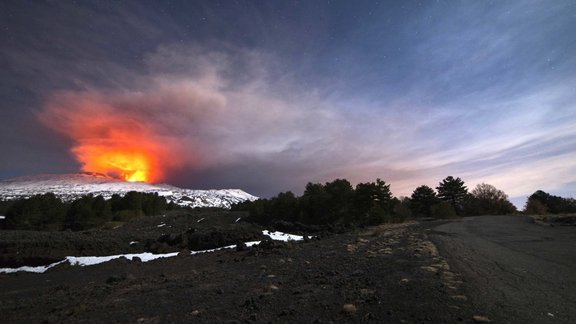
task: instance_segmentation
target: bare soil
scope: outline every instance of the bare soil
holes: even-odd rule
[[[462,278],[450,268],[427,237],[426,224],[411,223],[399,225],[386,225],[339,233],[318,232],[315,239],[286,243],[266,240],[256,247],[192,255],[184,251],[179,256],[145,263],[123,259],[87,267],[59,267],[43,274],[21,273],[0,275],[0,313],[5,323],[75,323],[82,322],[95,323],[112,322],[135,323],[205,322],[210,323],[326,323],[332,322],[441,323],[471,322],[478,312],[462,292]],[[64,255],[101,255],[144,251],[151,248],[163,251],[192,250],[202,244],[202,248],[215,244],[260,239],[261,229],[256,226],[235,221],[242,215],[229,212],[195,212],[154,217],[136,220],[116,229],[76,233],[54,233],[20,232],[0,233],[0,250],[5,263],[17,263],[17,252],[31,258],[49,256],[56,259]]]

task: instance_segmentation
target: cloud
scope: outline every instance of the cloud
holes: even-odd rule
[[[29,172],[56,172],[59,165],[67,173],[73,165],[62,163],[62,148],[66,146],[81,161],[88,159],[80,147],[135,147],[137,151],[152,152],[157,180],[188,187],[239,187],[264,197],[286,190],[301,191],[307,181],[327,181],[344,176],[354,183],[382,178],[391,184],[395,195],[409,195],[419,184],[434,186],[447,175],[461,176],[472,187],[478,182],[489,182],[512,195],[529,194],[537,189],[560,190],[575,181],[567,154],[576,152],[574,70],[572,26],[564,2],[553,5],[533,0],[501,3],[429,3],[416,10],[405,10],[391,4],[365,16],[361,24],[343,14],[335,30],[330,26],[333,12],[319,5],[316,12],[325,13],[320,23],[310,17],[297,28],[288,20],[282,33],[270,28],[279,19],[268,11],[259,12],[257,6],[228,9],[205,26],[201,18],[216,9],[206,6],[192,11],[197,19],[172,14],[170,20],[144,5],[124,4],[110,9],[106,6],[43,4],[33,7],[35,15],[23,10],[15,11],[24,22],[31,15],[38,17],[20,32],[24,37],[14,45],[0,48],[0,63],[5,72],[0,79],[5,98],[3,138],[11,138],[18,131],[18,140],[1,146],[13,156],[1,166],[30,164]],[[39,118],[58,135],[34,129],[35,125],[21,122],[40,105]],[[239,9],[243,11],[241,28],[228,25]],[[56,162],[33,164],[37,155]],[[392,9],[398,9],[399,19],[388,19]],[[546,170],[536,177],[534,170]]]
[[[269,82],[269,70],[265,68],[265,55],[236,48],[232,51],[209,48],[176,46],[171,48],[163,47],[147,58],[148,74],[141,75],[137,87],[131,84],[123,88],[89,88],[76,91],[68,90],[51,95],[38,115],[41,121],[50,128],[69,137],[74,143],[71,151],[87,171],[110,173],[104,168],[99,170],[94,161],[107,150],[112,151],[122,150],[150,156],[150,165],[153,181],[168,180],[184,167],[194,172],[244,163],[246,159],[280,160],[287,164],[296,163],[318,167],[333,158],[346,142],[341,117],[335,114],[322,102],[305,93],[297,94],[286,92],[292,86]]]
[[[422,184],[434,186],[447,175],[460,176],[471,183],[490,182],[513,195],[530,192],[530,186],[544,185],[543,178],[525,177],[531,169],[547,161],[556,176],[563,175],[570,179],[562,164],[567,160],[556,158],[558,154],[574,148],[572,126],[575,116],[568,99],[569,88],[552,85],[537,92],[522,94],[504,101],[487,98],[477,103],[478,109],[463,111],[457,108],[465,102],[457,100],[443,106],[425,106],[405,98],[383,104],[377,101],[343,100],[298,86],[297,80],[284,77],[269,54],[221,43],[206,46],[163,46],[146,57],[144,72],[128,77],[122,76],[123,71],[111,71],[115,79],[139,80],[116,88],[93,87],[76,91],[63,91],[51,96],[39,116],[50,127],[70,137],[75,142],[72,151],[84,165],[82,146],[115,145],[111,135],[125,137],[137,148],[142,146],[154,156],[153,168],[157,169],[156,179],[187,186],[236,186],[251,189],[258,194],[269,194],[284,190],[300,191],[307,181],[326,181],[344,176],[354,182],[370,181],[380,177],[391,183],[396,195],[409,195],[413,189]],[[550,114],[563,102],[562,117],[557,121]],[[422,114],[430,109],[434,114]]]

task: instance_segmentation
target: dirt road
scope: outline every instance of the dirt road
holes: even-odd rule
[[[428,235],[454,270],[462,274],[465,293],[478,308],[485,310],[492,320],[499,322],[522,323],[576,323],[576,227],[552,227],[533,224],[529,217],[507,216],[483,216],[447,223],[428,230]]]

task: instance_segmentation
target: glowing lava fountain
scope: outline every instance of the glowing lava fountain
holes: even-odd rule
[[[145,102],[137,102],[114,100],[92,93],[62,93],[51,98],[43,111],[39,113],[40,120],[49,127],[69,137],[73,142],[71,152],[80,164],[82,171],[102,174],[127,181],[159,182],[163,180],[168,170],[179,168],[183,163],[183,152],[180,138],[169,133],[166,129],[159,126],[157,116],[137,108],[145,106]]]
[[[140,181],[145,182],[150,182],[156,180],[153,167],[155,158],[147,152],[143,151],[137,151],[130,149],[113,149],[90,147],[81,146],[73,150],[79,160],[83,162],[82,171],[102,173],[117,178],[132,182]]]

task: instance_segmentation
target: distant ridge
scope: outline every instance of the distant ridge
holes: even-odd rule
[[[248,200],[255,200],[259,198],[238,189],[202,190],[183,189],[166,184],[152,184],[141,182],[127,182],[97,173],[78,173],[74,174],[45,174],[19,177],[0,181],[0,200],[12,200],[50,192],[66,201],[74,200],[84,195],[91,194],[109,199],[113,194],[123,195],[130,191],[134,191],[150,193],[155,193],[181,206],[194,207],[214,207],[229,208],[232,204]]]

